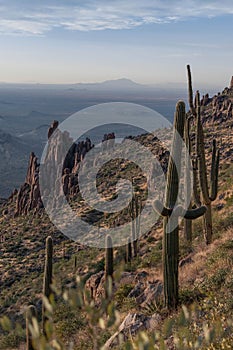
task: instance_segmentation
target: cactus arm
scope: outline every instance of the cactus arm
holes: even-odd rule
[[[172,212],[172,209],[164,207],[162,203],[158,200],[155,200],[152,204],[154,211],[155,211],[160,215],[164,217],[169,216],[171,216]]]
[[[180,205],[177,206],[173,209],[175,210],[168,208],[164,207],[160,201],[156,200],[155,200],[153,204],[153,209],[158,213],[165,217],[168,217],[172,215],[172,214],[177,217],[183,217],[186,219],[192,220],[198,218],[206,213],[206,209],[207,210],[206,206],[201,206],[197,208],[193,209],[187,210]]]
[[[207,209],[206,206],[202,206],[200,207],[195,209],[187,210],[184,216],[185,219],[189,219],[191,220],[196,219],[202,216],[206,213]]]
[[[195,209],[187,210],[180,205],[174,209],[174,215],[184,217],[185,219],[192,220],[196,219],[202,216],[206,213],[207,209],[206,206],[202,206]]]

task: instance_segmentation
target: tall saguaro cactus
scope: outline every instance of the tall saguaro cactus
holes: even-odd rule
[[[201,117],[201,112],[200,95],[198,91],[195,96],[195,107],[193,101],[193,96],[192,79],[190,65],[187,66],[188,84],[189,100],[190,110],[195,120],[196,128],[196,135],[195,146],[196,158],[193,162],[194,191],[193,192],[195,201],[198,206],[202,203],[206,205],[207,210],[204,216],[204,233],[206,244],[210,244],[212,240],[212,221],[211,202],[215,200],[217,196],[218,188],[218,178],[219,164],[220,152],[216,146],[216,140],[213,140],[212,158],[211,163],[210,185],[208,184],[207,169],[205,153],[205,143],[204,134]],[[198,187],[200,188],[201,198],[200,197],[198,191]]]
[[[52,275],[53,263],[52,258],[53,260],[53,241],[51,237],[52,236],[48,236],[46,240],[46,244],[45,255],[46,255],[45,260],[44,276],[43,285],[43,296],[47,298],[49,298],[49,297],[51,293]],[[45,306],[43,302],[42,315],[42,322],[44,335],[46,333],[45,330],[45,324],[47,319],[45,310]]]
[[[181,159],[182,147],[186,114],[185,111],[185,105],[183,101],[179,101],[176,106],[176,109],[174,121],[174,127],[172,145],[169,159],[165,197],[165,206],[158,201],[154,201],[154,209],[164,216],[163,227],[163,270],[164,292],[164,296],[165,306],[169,309],[173,309],[177,307],[178,303],[178,274],[179,252],[179,233],[178,220],[179,216],[184,216],[185,219],[194,219],[204,214],[206,208],[202,207],[192,210],[188,210],[184,209],[180,206],[176,206],[179,189],[179,176],[181,168]]]
[[[198,90],[196,95],[197,107],[196,133],[196,147],[198,163],[198,170],[201,193],[203,203],[207,206],[207,210],[204,216],[204,232],[206,244],[210,244],[212,240],[212,217],[211,202],[215,200],[217,196],[218,188],[218,178],[219,164],[220,152],[217,148],[215,139],[213,140],[212,155],[211,166],[210,183],[210,187],[208,184],[207,172],[207,168],[205,154],[205,144],[203,128],[201,120],[200,105],[200,95]]]
[[[191,171],[192,167],[191,160],[191,150],[192,146],[190,140],[190,123],[191,119],[190,118],[186,116],[185,125],[184,137],[186,149],[185,150],[185,182],[184,186],[185,192],[185,207],[191,210],[192,208],[191,193],[192,195],[191,180]],[[192,240],[192,221],[188,219],[184,219],[184,237],[187,241],[191,242]]]
[[[176,308],[178,304],[178,274],[179,252],[179,240],[178,217],[173,216],[172,221],[169,216],[165,216],[163,226],[163,267],[164,291],[165,305],[169,308]],[[173,209],[176,203],[179,187],[179,176],[180,170],[176,167],[181,167],[181,163],[176,155],[180,156],[182,148],[181,142],[183,137],[185,121],[185,104],[181,101],[176,104],[176,110],[174,122],[174,133],[171,151],[169,159],[165,197],[165,207]],[[171,224],[174,228],[171,232],[170,228]]]

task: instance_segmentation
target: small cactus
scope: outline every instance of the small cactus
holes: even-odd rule
[[[105,276],[106,280],[109,276],[112,277],[113,275],[113,254],[112,239],[110,235],[108,235],[106,236],[105,247]]]
[[[132,259],[132,247],[130,238],[128,238],[128,241],[126,247],[126,263],[130,263]]]
[[[74,259],[74,273],[76,273],[77,267],[77,257],[75,254]]]
[[[138,240],[140,236],[140,219],[141,205],[141,201],[137,195],[133,195],[132,198],[129,208],[129,212],[131,219],[131,223],[132,229],[131,233],[132,237],[133,251],[133,256],[136,257],[138,253]]]
[[[34,349],[32,340],[32,336],[30,331],[29,326],[32,325],[32,319],[37,317],[37,311],[35,307],[36,306],[31,305],[27,308],[26,315],[26,350],[32,350]]]
[[[53,261],[52,263],[53,255],[53,241],[51,237],[52,236],[48,236],[46,240],[45,259],[44,277],[43,284],[43,296],[49,299],[50,296],[52,291],[51,292],[52,277]],[[47,318],[45,314],[45,306],[43,302],[42,315],[42,319],[43,331],[45,335],[45,325]]]

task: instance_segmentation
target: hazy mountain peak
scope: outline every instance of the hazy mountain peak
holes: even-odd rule
[[[126,78],[120,78],[118,79],[107,80],[102,83],[103,84],[108,84],[123,85],[142,85],[138,83],[137,83],[130,79]]]
[[[102,82],[90,83],[79,83],[75,84],[76,88],[89,89],[106,89],[106,87],[109,91],[109,89],[113,90],[118,89],[126,89],[141,88],[145,86],[146,85],[144,85],[137,83],[130,79],[126,78],[119,78],[121,79],[117,79],[107,80]]]

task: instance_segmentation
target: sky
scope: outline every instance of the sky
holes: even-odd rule
[[[1,71],[0,82],[72,83],[105,81],[111,79],[128,78],[140,83],[153,84],[184,83],[186,79],[185,65],[190,64],[195,75],[196,83],[206,86],[216,86],[223,87],[229,84],[230,79],[233,74],[233,42],[232,38],[233,24],[233,0],[216,1],[202,0],[99,0],[39,0],[13,0],[7,1],[0,0],[0,45],[1,49],[0,62]]]

